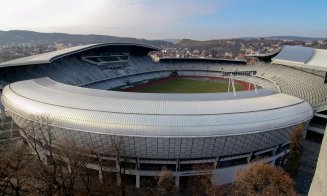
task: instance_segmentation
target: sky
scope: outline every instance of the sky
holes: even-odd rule
[[[201,40],[243,37],[257,37],[287,35],[318,37],[327,37],[327,0],[0,0],[0,30],[29,30],[41,32],[59,32],[77,34],[95,34],[152,39],[166,39],[170,38],[179,39],[185,38]]]

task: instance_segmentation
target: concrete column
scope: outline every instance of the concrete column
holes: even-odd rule
[[[140,170],[140,162],[139,158],[137,158],[136,163],[136,169],[139,170]]]
[[[140,188],[140,175],[138,174],[136,174],[136,188]]]
[[[282,145],[283,144],[281,144],[277,146],[276,149],[275,156],[278,150],[279,151]],[[279,153],[280,155],[280,152]]]
[[[304,132],[303,137],[304,135],[304,140],[307,136],[308,128],[310,124],[310,123],[308,120],[305,124]]]
[[[178,172],[179,170],[179,161],[180,160],[176,159],[176,167],[175,171]]]
[[[276,148],[275,146],[275,149],[273,151],[273,156],[275,156],[277,151],[279,147],[278,145]]]
[[[11,118],[11,124],[10,131],[12,131],[14,124],[14,122]]]
[[[140,177],[139,173],[140,167],[140,161],[138,157],[136,160],[136,168],[137,172],[135,178],[136,176],[136,188],[140,188]]]
[[[0,113],[1,117],[1,118],[5,118],[6,117],[5,113],[5,109],[2,104],[1,102],[0,105],[1,115]],[[0,96],[1,96],[1,95],[0,94]]]
[[[121,177],[120,170],[121,168],[120,167],[119,160],[116,160],[116,164],[117,176],[116,174],[117,180],[117,185],[120,186],[121,184]]]
[[[68,162],[67,166],[68,172],[71,173],[72,173],[70,164]]]
[[[175,183],[176,187],[179,187],[179,176],[175,176]]]
[[[99,175],[99,179],[100,183],[103,183],[103,174],[101,170],[101,169],[98,171]]]
[[[37,152],[39,152],[40,158],[42,160],[40,160],[43,164],[48,165],[48,160],[47,155],[43,150],[43,149],[38,146],[36,146],[37,150],[36,148]],[[32,153],[35,154],[36,153],[33,149],[32,147]]]
[[[247,159],[247,162],[250,163],[251,161],[251,159],[254,154],[253,152],[251,153],[250,154]]]
[[[219,157],[216,157],[214,163],[214,169],[217,169],[218,165]]]

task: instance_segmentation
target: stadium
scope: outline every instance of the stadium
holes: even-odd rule
[[[0,78],[3,121],[12,121],[11,125],[1,123],[9,129],[0,134],[2,139],[12,140],[19,137],[19,131],[26,128],[35,116],[48,116],[55,141],[71,138],[80,146],[92,148],[110,166],[114,165],[115,159],[106,153],[112,146],[116,137],[121,137],[123,149],[124,174],[133,180],[136,187],[140,187],[141,178],[157,175],[164,165],[175,173],[177,185],[181,183],[190,176],[201,175],[207,171],[195,170],[203,165],[210,166],[213,171],[213,181],[217,183],[230,183],[234,176],[234,172],[255,160],[264,160],[277,165],[281,163],[289,151],[289,134],[294,127],[304,123],[309,131],[322,134],[325,128],[327,103],[327,85],[324,85],[327,67],[324,63],[327,57],[325,50],[294,46],[286,46],[269,63],[259,62],[253,65],[247,65],[245,61],[218,59],[157,59],[153,57],[158,48],[135,44],[124,43],[116,44],[111,43],[80,46],[10,61],[0,64]],[[89,169],[99,170],[97,163],[89,163]]]

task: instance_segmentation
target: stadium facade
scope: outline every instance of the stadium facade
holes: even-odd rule
[[[35,116],[46,115],[50,120],[53,134],[58,142],[68,138],[73,139],[78,145],[92,148],[102,159],[115,161],[106,152],[111,148],[116,137],[122,138],[124,162],[129,163],[123,172],[129,176],[135,176],[135,185],[139,187],[141,178],[145,176],[157,176],[162,166],[173,170],[178,185],[179,180],[188,176],[204,174],[208,171],[195,170],[198,166],[207,165],[213,170],[213,180],[217,183],[231,183],[235,171],[253,161],[261,159],[277,164],[281,163],[288,152],[289,134],[294,127],[303,123],[307,126],[312,117],[327,109],[327,87],[323,85],[324,81],[325,71],[292,68],[278,63],[279,54],[274,58],[276,64],[258,63],[254,65],[246,65],[242,62],[217,59],[212,60],[190,59],[165,59],[155,62],[150,59],[148,53],[159,49],[135,44],[93,44],[19,59],[0,64],[0,80],[3,89],[1,99],[6,112],[20,129],[25,129]],[[186,76],[226,77],[253,83],[264,88],[234,93],[168,94],[137,93],[113,91],[130,87],[156,79],[173,75]],[[100,170],[96,164],[89,163],[90,168]],[[319,132],[319,127],[308,126]]]

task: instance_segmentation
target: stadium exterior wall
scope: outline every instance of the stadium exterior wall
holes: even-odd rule
[[[52,132],[57,143],[64,140],[73,140],[79,146],[88,148],[101,155],[103,159],[113,159],[106,153],[113,145],[112,137],[121,137],[123,144],[123,156],[126,162],[135,163],[135,168],[125,169],[126,175],[136,175],[136,186],[139,187],[140,176],[153,176],[158,175],[161,165],[169,164],[174,168],[174,174],[178,177],[204,174],[203,171],[195,171],[188,166],[194,164],[208,163],[212,164],[214,183],[230,183],[237,169],[245,166],[253,160],[262,159],[274,163],[286,154],[289,141],[289,134],[293,127],[301,123],[306,123],[312,118],[313,112],[309,104],[297,98],[281,94],[275,94],[252,98],[229,100],[210,100],[205,96],[200,96],[195,100],[183,101],[179,95],[166,96],[167,99],[161,100],[155,95],[139,96],[133,93],[126,93],[122,98],[118,92],[102,91],[70,86],[64,86],[52,81],[39,79],[13,83],[4,88],[2,101],[8,112],[18,126],[22,129],[28,130],[27,128],[37,115],[44,115],[48,117]],[[113,108],[101,108],[91,107],[101,97],[112,101],[107,103],[116,104],[117,111],[112,111]],[[148,103],[156,103],[157,109],[145,110],[141,107],[136,106]],[[114,119],[119,119],[121,130],[110,129],[110,125]],[[78,100],[86,105],[65,105],[66,99]],[[167,124],[164,131],[158,124],[164,122],[166,118],[176,119]],[[102,122],[103,125],[99,128],[99,114],[111,116],[113,118],[100,118],[108,120]],[[191,127],[189,121],[196,121],[197,118],[202,119],[199,125]],[[235,125],[232,119],[242,114],[238,120],[245,125]],[[89,168],[100,170],[98,166],[90,163]],[[133,107],[134,114],[128,112],[130,108],[122,107]],[[146,120],[139,120],[141,115],[146,115]],[[167,100],[171,105],[164,107],[159,104],[166,104]],[[226,103],[230,103],[230,107],[222,108]],[[129,105],[128,101],[132,101],[136,107]],[[250,102],[255,102],[254,107],[249,107]],[[158,165],[158,168],[152,169],[152,165]],[[202,106],[194,110],[195,105]],[[41,92],[39,87],[46,91]],[[63,91],[69,89],[69,93]],[[211,110],[205,108],[211,106]],[[124,117],[117,118],[115,115]],[[138,121],[139,125],[133,124]],[[137,116],[136,121],[133,115]]]
[[[208,137],[197,138],[195,137],[171,138],[141,137],[134,137],[124,136],[122,137],[124,149],[122,155],[125,159],[125,162],[135,163],[135,168],[131,169],[124,169],[124,173],[128,175],[134,175],[137,182],[141,176],[159,176],[161,165],[153,169],[146,164],[152,164],[164,165],[168,164],[173,165],[176,169],[173,173],[178,179],[183,176],[189,176],[209,174],[213,174],[213,182],[216,184],[225,184],[233,182],[234,177],[236,172],[245,167],[251,162],[255,160],[261,160],[279,165],[278,159],[282,159],[289,152],[287,148],[282,149],[289,144],[289,134],[295,125],[283,129],[267,131],[268,132],[230,136]],[[101,154],[103,159],[112,159],[112,157],[106,156],[106,152],[113,146],[111,141],[112,137],[109,135],[83,132],[74,130],[69,130],[56,127],[52,127],[51,130],[54,134],[55,141],[73,140],[79,145],[93,149],[96,153]],[[196,164],[200,163],[212,163],[214,166],[211,171],[206,170],[198,171],[193,168],[183,169],[183,165]],[[10,113],[15,123],[22,128],[29,125],[29,120],[11,112]],[[101,171],[99,165],[90,163],[89,168]],[[230,165],[223,164],[224,161],[231,161]],[[104,171],[113,171],[112,168],[105,168]],[[236,164],[232,161],[238,162],[242,158],[242,163]],[[138,181],[136,187],[141,186]],[[140,169],[140,164],[145,165]],[[264,155],[268,152],[269,155]],[[175,182],[179,185],[179,182]]]

